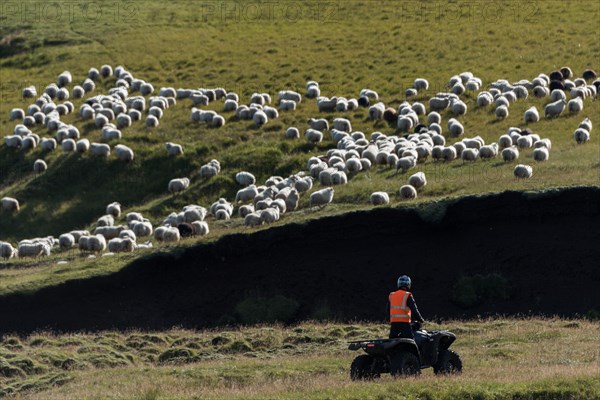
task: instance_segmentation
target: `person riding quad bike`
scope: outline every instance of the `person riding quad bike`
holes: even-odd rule
[[[403,275],[397,279],[397,286],[398,290],[390,293],[389,298],[390,331],[389,338],[408,338],[414,340],[413,329],[417,331],[424,320],[418,309],[412,293],[410,291],[412,282],[410,277]]]

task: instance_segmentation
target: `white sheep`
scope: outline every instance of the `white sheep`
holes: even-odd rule
[[[495,114],[498,119],[503,119],[507,118],[509,114],[508,107],[505,105],[501,105],[497,107],[495,111]]]
[[[310,118],[307,122],[311,128],[316,130],[323,131],[329,130],[329,124],[327,120],[323,118],[320,119]]]
[[[66,234],[61,234],[59,237],[59,246],[61,250],[68,250],[72,249],[75,245],[76,244],[75,237],[70,233],[64,233]]]
[[[462,124],[457,120],[451,117],[448,121],[448,126],[449,132],[451,136],[457,137],[463,134],[464,132],[464,128]]]
[[[488,159],[495,158],[498,154],[498,145],[497,143],[493,143],[489,145],[480,146],[482,147],[479,150],[479,157],[482,159]]]
[[[19,211],[20,209],[20,205],[18,200],[14,198],[10,197],[4,197],[0,200],[2,207],[2,209],[6,211],[11,212]]]
[[[235,200],[236,203],[241,201],[242,202],[246,202],[254,199],[258,194],[259,193],[257,188],[256,185],[252,184],[240,190],[239,190],[236,195]]]
[[[389,204],[389,196],[387,192],[377,191],[379,192],[373,192],[370,197],[370,200],[371,204],[376,206],[379,205],[385,205]]]
[[[379,98],[378,93],[373,90],[366,88],[364,89],[362,89],[359,93],[359,97],[367,97],[371,99],[378,100]]]
[[[531,166],[521,164],[517,164],[519,165],[516,165],[513,172],[514,172],[514,176],[518,179],[531,178],[532,174],[533,174],[533,170]]]
[[[115,221],[114,222],[114,218],[112,214],[106,214],[98,219],[96,225],[98,227],[109,226],[113,226]]]
[[[22,145],[23,138],[21,136],[17,135],[12,135],[8,136],[5,136],[4,139],[6,144],[8,148],[20,148]]]
[[[267,123],[268,122],[268,118],[266,114],[261,110],[257,110],[252,117],[252,118],[254,122],[257,126],[261,126]]]
[[[330,98],[324,97],[318,97],[317,100],[317,106],[320,112],[326,112],[335,111],[337,103],[337,97],[333,96],[335,97]]]
[[[385,106],[383,102],[379,102],[369,107],[368,112],[368,118],[372,120],[379,120],[383,119],[383,117],[385,110]]]
[[[546,138],[538,140],[534,143],[534,147],[537,148],[546,148],[550,151],[552,147],[552,144],[550,139]]]
[[[282,99],[281,101],[280,99],[279,108],[282,110],[287,111],[296,110],[297,106],[297,104],[295,101],[291,100]]]
[[[400,187],[399,192],[400,198],[405,199],[416,199],[417,197],[417,190],[411,185],[404,185]]]
[[[317,206],[324,206],[332,202],[334,194],[334,189],[330,187],[313,192],[310,196],[309,201],[310,207]]]
[[[64,71],[59,75],[57,79],[57,83],[58,87],[63,87],[71,83],[72,81],[72,76],[70,72],[68,71]]]
[[[476,161],[479,156],[479,152],[478,149],[472,148],[465,148],[461,153],[461,159],[464,161]]]
[[[190,179],[186,177],[182,178],[176,178],[169,181],[168,186],[168,191],[173,194],[176,194],[181,192],[185,190],[189,187],[190,181]]]
[[[114,217],[114,218],[118,218],[120,216],[121,212],[121,204],[117,202],[113,202],[109,204],[108,204],[106,208],[106,215],[110,215]]]
[[[144,221],[132,221],[131,226],[132,229],[136,237],[144,237],[152,235],[153,231],[152,225],[150,222]]]
[[[50,255],[51,251],[51,247],[49,244],[42,242],[21,241],[18,246],[17,254],[19,258],[28,257],[35,257],[46,256]]]
[[[68,233],[74,237],[75,243],[78,243],[80,238],[83,236],[89,236],[90,234],[90,232],[86,230],[73,230]]]
[[[579,97],[578,97],[568,101],[567,106],[568,111],[572,113],[577,113],[583,110],[583,100]]]
[[[136,241],[131,238],[128,237],[124,238],[114,238],[108,241],[108,251],[113,253],[126,252],[133,252],[136,248]]]
[[[33,165],[33,169],[35,173],[39,174],[44,172],[46,171],[48,167],[45,161],[41,159],[37,159],[34,163]]]
[[[586,117],[579,125],[578,128],[582,128],[586,130],[591,133],[592,129],[592,123],[590,119]]]
[[[76,152],[80,153],[84,153],[88,151],[90,147],[90,143],[88,139],[86,138],[85,138],[78,140],[75,144],[75,148]]]
[[[422,78],[418,78],[414,80],[413,86],[417,91],[426,90],[429,88],[429,83],[426,79]]]
[[[210,231],[209,228],[208,223],[205,221],[195,221],[191,223],[192,227],[193,225],[194,235],[202,237],[208,235]]]
[[[100,143],[94,143],[94,142],[90,144],[90,153],[95,156],[99,156],[108,158],[110,155],[110,147],[108,144]]]
[[[346,132],[351,132],[352,130],[351,122],[348,119],[344,118],[335,118],[333,121],[333,127],[334,129]]]
[[[34,85],[31,86],[25,87],[22,92],[22,96],[24,99],[27,98],[32,98],[37,96],[37,91]]]
[[[249,172],[245,171],[240,171],[242,172],[238,172],[235,176],[235,179],[237,183],[243,186],[248,186],[256,183],[256,179],[254,175]]]
[[[408,184],[412,186],[416,189],[419,189],[427,185],[427,180],[425,174],[422,172],[417,172],[408,178]]]
[[[128,162],[132,162],[134,158],[134,153],[132,149],[126,146],[121,144],[117,144],[114,148],[117,158],[119,161]]]
[[[264,223],[272,223],[278,221],[280,218],[280,213],[278,208],[276,207],[269,207],[271,208],[267,208],[260,211],[260,220]]]
[[[30,135],[23,137],[21,141],[21,150],[27,151],[28,150],[33,149],[37,147],[37,142],[34,136]]]
[[[524,149],[533,147],[533,140],[531,136],[529,135],[524,135],[526,136],[522,136],[517,139],[517,145],[519,149]]]
[[[574,133],[573,135],[574,139],[577,143],[578,144],[582,144],[590,140],[590,134],[586,129],[582,128],[577,128]]]
[[[542,148],[538,148],[534,149],[533,153],[533,157],[535,161],[547,161],[549,158],[549,150],[544,147],[540,147]]]
[[[296,139],[300,137],[300,133],[298,129],[295,127],[288,127],[285,133],[285,138],[292,139]]]
[[[6,242],[0,241],[0,257],[6,260],[17,256],[18,251],[10,243]]]
[[[264,222],[262,218],[261,220],[261,214],[260,214],[256,212],[251,212],[244,217],[244,225],[247,226],[253,227],[262,225]]]
[[[219,173],[221,168],[220,165],[219,161],[215,160],[211,160],[210,162],[204,165],[200,168],[200,176],[204,178],[209,178],[215,176]]]
[[[519,156],[519,150],[515,147],[514,146],[503,149],[501,153],[502,157],[505,162],[518,160]]]
[[[407,156],[404,156],[398,159],[396,163],[396,170],[402,170],[402,173],[406,172],[409,169],[416,167],[417,162],[417,158],[411,155]]]
[[[278,98],[280,101],[283,100],[291,100],[297,103],[301,103],[302,96],[298,93],[294,91],[288,90],[283,90],[278,92]]]
[[[309,98],[317,98],[321,95],[320,89],[317,82],[311,81],[311,84],[307,84],[306,93],[306,97]]]
[[[173,143],[171,142],[166,142],[165,145],[167,152],[169,156],[176,156],[183,155],[184,153],[182,145]]]
[[[565,99],[561,99],[554,102],[547,104],[544,109],[545,115],[546,118],[559,116],[564,110],[566,106],[567,103]]]
[[[306,140],[310,143],[317,144],[315,143],[320,143],[323,139],[323,133],[317,130],[310,128],[306,130],[305,135]]]

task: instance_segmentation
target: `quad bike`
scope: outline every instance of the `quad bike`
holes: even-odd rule
[[[382,373],[390,373],[393,377],[419,375],[421,369],[432,367],[435,374],[453,374],[460,373],[462,369],[462,361],[457,353],[449,349],[450,345],[456,340],[456,336],[448,331],[431,331],[421,330],[419,324],[413,324],[415,340],[406,338],[363,340],[349,342],[349,350],[363,349],[367,354],[357,356],[353,361],[350,368],[350,376],[352,380],[370,380],[379,378]]]

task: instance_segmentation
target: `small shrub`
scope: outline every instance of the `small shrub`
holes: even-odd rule
[[[252,346],[248,341],[244,340],[236,340],[229,345],[223,348],[222,351],[226,353],[234,353],[238,354],[243,353],[252,352],[253,350]]]
[[[452,300],[462,307],[473,307],[481,304],[488,300],[505,300],[510,298],[510,286],[508,280],[499,274],[494,273],[486,275],[477,274],[473,276],[466,276],[459,278],[453,288]]]
[[[173,363],[178,364],[194,362],[196,359],[196,353],[192,349],[179,347],[181,348],[175,348],[169,349],[162,353],[158,358],[159,363],[163,364],[166,363]]]

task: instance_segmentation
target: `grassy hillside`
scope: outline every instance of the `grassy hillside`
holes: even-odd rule
[[[589,67],[598,69],[599,46],[588,28],[599,15],[593,2],[539,2],[529,6],[510,3],[497,21],[489,7],[467,7],[454,3],[383,3],[383,10],[364,2],[332,3],[295,2],[298,13],[283,2],[269,11],[231,2],[207,3],[198,8],[183,2],[137,2],[133,3],[100,3],[105,12],[93,18],[90,9],[74,9],[69,20],[65,16],[49,30],[50,10],[41,9],[39,21],[6,12],[2,35],[12,38],[10,46],[3,46],[0,121],[1,132],[10,133],[15,123],[7,121],[10,109],[30,104],[20,99],[21,88],[34,84],[40,93],[63,69],[73,72],[74,84],[82,82],[89,68],[104,64],[123,65],[135,76],[161,87],[224,87],[240,94],[244,103],[253,91],[275,93],[282,88],[302,91],[307,79],[320,81],[323,94],[356,97],[362,87],[377,89],[385,103],[394,106],[404,99],[404,91],[417,76],[429,79],[431,88],[416,100],[426,101],[435,92],[444,90],[450,76],[469,69],[486,84],[501,77],[515,82],[568,64],[577,75]],[[120,201],[128,211],[139,210],[156,220],[190,202],[208,205],[221,196],[232,199],[237,189],[232,176],[241,169],[250,170],[261,181],[272,175],[286,176],[304,169],[309,156],[322,154],[332,145],[329,139],[314,147],[303,140],[283,141],[283,131],[290,125],[304,130],[306,118],[319,115],[314,101],[303,101],[296,112],[282,112],[280,118],[258,129],[250,121],[231,121],[232,113],[223,113],[230,121],[221,129],[211,129],[190,122],[190,100],[184,100],[168,110],[158,129],[146,129],[141,122],[125,130],[121,142],[132,147],[137,154],[133,165],[95,159],[87,155],[64,155],[60,150],[44,155],[39,148],[27,153],[0,147],[1,194],[18,198],[24,206],[18,215],[1,214],[0,231],[5,241],[59,233],[79,227],[91,226],[110,201]],[[576,146],[570,135],[584,116],[589,116],[597,127],[600,122],[597,101],[587,99],[583,113],[531,125],[534,131],[554,142],[550,163],[535,165],[535,179],[517,183],[512,176],[512,166],[498,161],[443,165],[428,162],[417,167],[428,175],[430,183],[421,196],[426,199],[470,193],[578,184],[598,184],[598,135],[587,146]],[[476,109],[473,94],[464,96],[470,112],[462,119],[468,136],[479,135],[492,142],[510,126],[522,126],[522,112],[533,104],[540,108],[549,100],[530,98],[512,105],[509,118],[497,123],[491,109]],[[345,186],[336,188],[336,203],[367,206],[369,193],[378,189],[394,193],[406,179],[382,167],[355,177]],[[344,114],[352,120],[355,131],[394,133],[394,127],[366,120],[366,109]],[[192,177],[191,190],[175,200],[165,192],[168,180],[183,176]],[[222,174],[206,182],[198,178],[198,167],[214,157],[223,162]],[[74,113],[63,120],[75,124],[90,141],[100,141],[100,131]],[[175,159],[167,158],[163,143],[168,140],[185,144],[185,156]],[[50,171],[38,177],[31,171],[34,159],[45,158]],[[115,77],[100,81],[95,94],[104,93],[115,84]],[[522,161],[531,163],[531,150],[523,153]],[[209,107],[222,112],[222,102],[213,102]],[[35,132],[47,137],[46,131],[38,127]],[[324,114],[330,120],[341,114]]]
[[[347,350],[346,341],[387,336],[386,325],[306,323],[293,327],[273,326],[245,327],[220,331],[116,332],[60,335],[40,333],[25,337],[4,337],[0,343],[0,394],[17,393],[24,399],[234,399],[321,399],[328,398],[345,399],[386,398],[409,399],[425,398],[432,399],[476,398],[485,399],[600,399],[600,387],[596,378],[600,362],[597,352],[589,350],[598,346],[598,325],[584,320],[536,319],[518,320],[501,319],[470,322],[455,321],[442,324],[428,324],[427,328],[450,330],[459,336],[453,348],[461,354],[464,367],[462,376],[438,377],[428,368],[419,378],[394,380],[385,375],[377,382],[352,382],[349,378],[349,364],[360,353]]]

